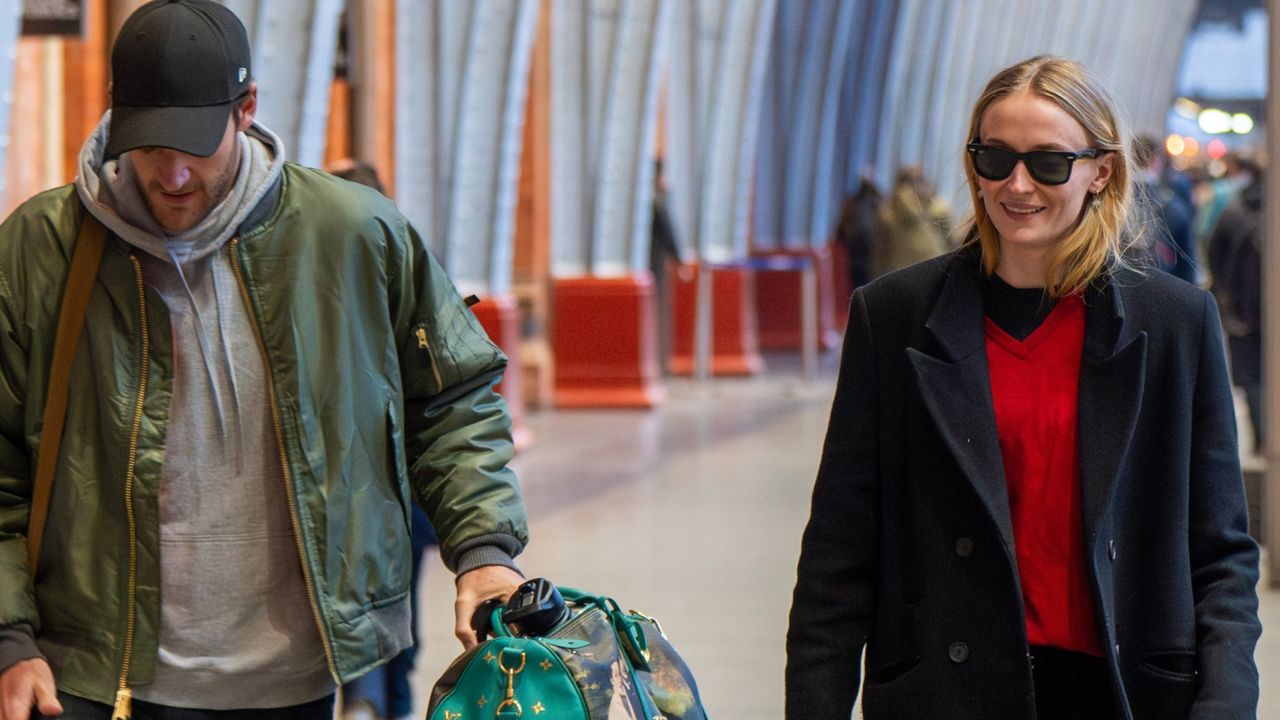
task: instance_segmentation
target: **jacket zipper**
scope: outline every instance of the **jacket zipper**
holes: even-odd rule
[[[286,451],[281,418],[265,343],[255,315],[252,302],[243,275],[238,254],[239,238],[231,238],[230,243],[230,256],[234,274],[264,362],[268,365],[265,377],[271,414],[288,501],[290,519],[308,598],[316,626],[320,634],[329,670],[335,681],[341,682],[329,637],[320,611],[312,575],[307,559],[298,519],[296,491]]]
[[[117,691],[111,720],[130,720],[132,693],[128,686],[128,677],[131,665],[136,627],[137,547],[137,530],[133,502],[133,485],[135,480],[136,456],[149,374],[149,331],[145,290],[141,265],[137,257],[130,253],[130,260],[133,265],[138,294],[141,337],[141,365],[135,409],[130,432],[128,461],[126,470],[125,503],[129,537],[128,576],[126,606],[126,624],[124,645]]]
[[[419,325],[414,331],[419,351],[420,366],[425,367],[430,367],[436,384],[436,391],[439,392],[443,391],[443,382],[438,363],[436,361],[428,340],[427,332],[425,326]]]

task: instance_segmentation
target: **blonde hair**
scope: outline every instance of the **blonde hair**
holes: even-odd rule
[[[1000,71],[991,79],[974,105],[967,140],[977,140],[984,113],[997,101],[1025,89],[1052,101],[1079,122],[1086,132],[1091,146],[1112,155],[1111,177],[1101,191],[1087,199],[1079,220],[1073,231],[1050,251],[1046,268],[1045,291],[1051,297],[1059,297],[1080,291],[1099,277],[1125,264],[1126,247],[1133,236],[1133,163],[1131,138],[1117,105],[1105,88],[1077,62],[1049,56],[1036,56]],[[998,233],[982,202],[977,176],[971,157],[965,152],[964,167],[973,205],[973,220],[965,245],[980,244],[984,272],[989,276],[996,268],[1000,255]]]

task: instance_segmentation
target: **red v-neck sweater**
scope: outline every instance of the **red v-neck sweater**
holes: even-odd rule
[[[985,321],[986,346],[995,417],[1007,484],[1019,574],[1023,593],[1028,642],[1100,656],[1105,655],[1098,633],[1085,564],[1077,440],[1077,402],[1085,320],[1084,305],[1078,295],[1062,298],[1041,325],[1022,342],[1012,337],[987,317]]]

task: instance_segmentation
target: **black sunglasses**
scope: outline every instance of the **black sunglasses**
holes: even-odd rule
[[[1020,153],[1003,148],[973,142],[966,145],[976,172],[982,178],[995,181],[1006,179],[1011,175],[1018,162],[1022,161],[1031,175],[1037,182],[1047,185],[1060,185],[1069,181],[1074,162],[1079,159],[1096,157],[1105,152],[1095,148],[1090,148],[1073,152],[1055,151],[1036,151]]]

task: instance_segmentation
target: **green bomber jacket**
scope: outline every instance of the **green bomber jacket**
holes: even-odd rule
[[[268,369],[270,405],[296,542],[311,605],[334,679],[344,683],[398,652],[409,640],[409,514],[412,491],[434,522],[445,564],[456,571],[518,554],[528,537],[519,487],[507,464],[513,454],[508,408],[493,388],[505,367],[506,357],[493,345],[408,221],[380,193],[289,163],[278,184],[229,243],[232,265]],[[110,704],[119,689],[148,684],[154,672],[160,623],[158,494],[172,384],[173,350],[166,305],[144,282],[135,248],[111,236],[99,268],[71,375],[67,416],[46,530],[33,581],[26,555],[30,497],[60,302],[72,253],[85,213],[71,185],[29,199],[0,226],[0,639],[30,632],[56,672],[60,690]]]

